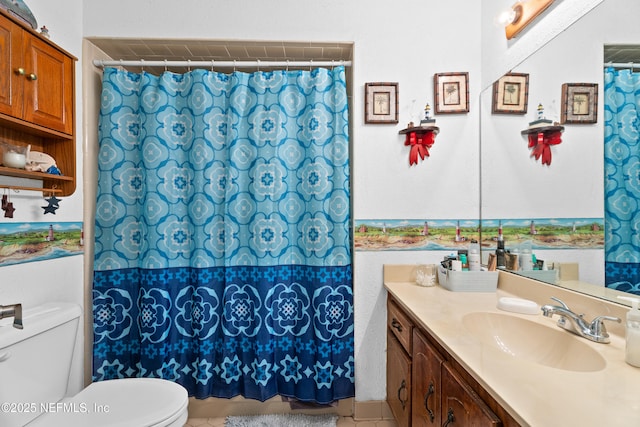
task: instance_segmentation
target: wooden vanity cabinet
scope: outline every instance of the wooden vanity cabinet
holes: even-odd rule
[[[519,425],[480,385],[451,355],[446,352],[428,332],[417,326],[418,322],[407,313],[390,297],[388,301],[387,364],[387,399],[398,425],[415,427],[466,426],[482,427],[495,426],[515,427]],[[397,337],[401,333],[398,328],[407,333],[407,324],[411,330],[408,350]],[[402,404],[406,391],[401,390],[403,385],[410,388],[411,405]]]
[[[467,382],[453,369],[449,363],[446,362],[442,364],[442,394],[441,398],[442,416],[442,426],[450,426],[448,427],[461,426],[488,427],[493,426],[497,427],[502,426],[502,422],[480,398],[471,388]]]
[[[41,180],[45,187],[61,189],[60,195],[70,195],[75,189],[75,110],[74,106],[75,94],[75,58],[16,19],[0,9],[0,140],[13,145],[24,146],[31,145],[33,151],[41,151],[53,157],[64,176],[52,176],[48,174],[4,167],[0,167],[0,175]]]
[[[399,427],[410,427],[412,410],[412,362],[411,358],[412,350],[412,338],[413,324],[405,314],[394,303],[389,303],[387,307],[387,401]]]
[[[414,330],[413,337],[412,374],[413,385],[412,402],[412,427],[430,427],[442,425],[441,407],[442,375],[442,367],[444,359],[418,330]]]

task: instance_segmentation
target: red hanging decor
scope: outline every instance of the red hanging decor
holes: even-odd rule
[[[533,133],[529,133],[528,138],[528,147],[531,148],[531,156],[535,157],[536,160],[541,159],[542,164],[550,165],[552,159],[551,146],[560,144],[562,142],[561,137],[561,130],[552,130],[550,131]]]
[[[434,145],[436,131],[432,129],[430,130],[424,130],[420,128],[409,128],[405,136],[405,146],[410,146],[409,160],[409,164],[413,165],[418,163],[418,156],[422,161],[426,157],[430,157],[429,149]]]

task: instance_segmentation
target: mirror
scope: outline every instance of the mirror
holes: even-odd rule
[[[543,246],[533,249],[538,258],[563,263],[579,263],[579,281],[594,284],[585,288],[590,293],[605,298],[610,293],[604,292],[604,236],[602,232],[604,213],[604,162],[603,157],[604,113],[603,82],[604,46],[618,44],[617,54],[621,52],[620,45],[640,45],[640,29],[634,21],[640,12],[640,3],[635,0],[604,1],[568,28],[511,69],[512,73],[529,73],[528,106],[526,114],[492,114],[493,98],[493,85],[487,87],[481,94],[480,102],[481,108],[481,173],[480,180],[484,251],[490,251],[496,247],[486,240],[501,219],[503,227],[517,226],[512,233],[514,242],[509,242],[509,235],[505,235],[506,248],[526,240],[532,224],[538,234],[560,221],[565,236],[552,236]],[[597,122],[592,124],[564,124],[561,144],[551,146],[551,164],[547,166],[531,157],[527,136],[521,134],[537,116],[537,106],[542,103],[546,118],[560,122],[562,106],[562,87],[563,83],[598,83]],[[625,53],[634,54],[636,49],[628,49]],[[619,58],[605,59],[622,62]],[[585,235],[592,234],[589,238],[579,239]],[[635,61],[640,62],[639,53]]]

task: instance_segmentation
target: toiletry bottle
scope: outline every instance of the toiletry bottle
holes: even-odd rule
[[[462,271],[469,271],[469,266],[467,256],[465,253],[459,255],[459,258],[462,264]]]
[[[496,268],[499,269],[506,269],[506,261],[504,245],[504,240],[498,240],[497,244],[497,248],[495,253],[496,255]]]
[[[529,271],[533,270],[532,249],[532,243],[529,239],[521,245],[520,268],[521,270],[525,271]]]
[[[640,367],[640,312],[639,307],[640,303],[640,299],[631,297],[622,296],[618,296],[619,299],[627,300],[631,303],[632,307],[628,312],[626,318],[626,333],[625,331],[626,340],[625,361],[629,364],[636,367]]]
[[[480,271],[481,269],[480,249],[479,244],[476,240],[472,240],[469,249],[468,262],[470,271]]]

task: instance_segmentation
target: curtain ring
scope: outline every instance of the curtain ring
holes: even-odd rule
[[[123,60],[121,59],[118,61],[120,62],[119,65],[121,68],[121,70],[124,70]]]
[[[257,71],[260,72],[260,60],[258,59],[256,60],[257,64]]]
[[[188,64],[187,69],[188,67],[188,72],[191,72],[191,61],[189,58],[187,61]]]
[[[144,59],[140,59],[141,67],[141,72],[144,72]]]
[[[286,63],[286,70],[288,73],[289,69],[289,62],[290,62],[287,58]]]
[[[309,71],[312,71],[313,60],[311,59],[309,62]]]
[[[628,63],[630,64],[630,69],[632,74],[634,71],[634,63],[632,62]]]
[[[168,70],[167,59],[165,59],[164,62],[164,69],[166,73]]]
[[[234,58],[233,63],[233,69],[235,73],[236,71],[236,64],[237,66],[236,62],[237,62]]]
[[[214,72],[214,68],[215,60],[212,59],[211,62],[211,72]]]

